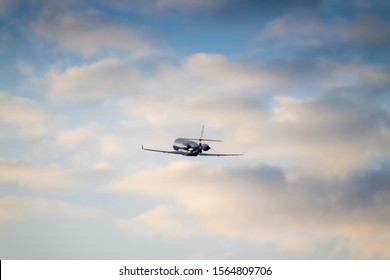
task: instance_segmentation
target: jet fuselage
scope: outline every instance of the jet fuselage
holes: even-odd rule
[[[174,141],[173,148],[173,149],[187,156],[195,156],[200,155],[198,154],[202,152],[202,144],[199,144],[194,141],[184,138],[178,138]]]

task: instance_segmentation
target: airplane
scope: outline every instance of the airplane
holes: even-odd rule
[[[174,151],[170,151],[153,149],[145,148],[142,144],[142,149],[147,151],[165,153],[173,154],[177,154],[185,156],[242,156],[244,153],[236,154],[221,154],[203,153],[203,151],[207,151],[211,149],[209,145],[204,143],[204,141],[211,142],[222,142],[222,140],[206,139],[203,138],[204,130],[204,125],[202,128],[201,134],[199,139],[193,138],[178,138],[174,141],[173,146]]]

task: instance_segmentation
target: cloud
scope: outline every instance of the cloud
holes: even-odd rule
[[[381,85],[386,85],[388,81],[389,70],[384,67],[376,65],[371,65],[358,60],[349,62],[348,63],[341,61],[333,60],[318,59],[315,67],[318,77],[317,83],[324,88],[343,88],[360,86]]]
[[[72,162],[75,156],[69,156],[69,159],[63,159],[67,163],[73,163],[72,167],[61,166],[59,163],[53,164],[37,164],[36,161],[20,161],[16,160],[0,159],[0,181],[7,186],[17,185],[23,188],[34,190],[52,190],[58,192],[68,189],[88,188],[90,186],[100,186],[109,178],[114,175],[113,174],[111,169],[107,169],[108,165],[101,160],[96,162],[96,158],[92,157],[88,157],[88,161],[85,165],[83,162]],[[47,148],[45,152],[49,151]]]
[[[390,24],[377,17],[369,16],[362,16],[356,18],[350,22],[342,22],[340,25],[339,34],[340,40],[348,42],[355,42],[370,45],[385,45],[390,43],[390,30],[389,32]],[[371,31],[375,30],[375,32]]]
[[[106,134],[101,137],[101,138],[98,142],[98,148],[102,155],[109,157],[112,156],[116,156],[122,154],[125,149],[124,145],[120,137],[112,135]]]
[[[280,157],[294,159],[295,163],[289,162],[290,167],[294,165],[303,167],[308,172],[314,172],[319,176],[344,177],[350,171],[365,164],[379,155],[388,156],[388,151],[385,144],[389,139],[389,113],[375,104],[368,102],[364,105],[364,97],[337,94],[306,98],[296,98],[281,96],[274,98],[275,105],[263,124],[257,125],[254,129],[258,128],[259,134],[251,133],[253,138],[247,145],[251,147],[257,147],[255,154],[270,154],[270,158]],[[293,173],[297,174],[296,169]]]
[[[189,0],[185,1],[171,0],[156,0],[155,2],[155,6],[160,9],[166,9],[174,7],[181,9],[206,9],[213,8],[217,5],[219,5],[216,0],[213,4],[208,1],[203,0],[199,1],[195,1]]]
[[[135,110],[139,110],[139,105],[145,107],[149,97],[154,97],[152,101],[174,101],[184,103],[195,103],[219,99],[222,94],[226,100],[233,98],[239,102],[249,96],[261,96],[280,95],[284,92],[302,90],[314,89],[318,90],[350,87],[360,85],[386,84],[388,71],[382,67],[370,65],[359,61],[345,62],[336,60],[322,59],[273,60],[266,62],[231,59],[223,55],[199,53],[191,55],[183,60],[177,65],[170,63],[156,64],[156,69],[150,73],[145,73],[133,66],[128,62],[115,59],[105,59],[86,65],[69,67],[63,70],[54,68],[46,73],[45,80],[49,84],[48,95],[49,99],[54,102],[93,102],[128,95],[128,100],[122,98],[121,105],[129,103]],[[132,105],[139,100],[144,104]],[[142,96],[137,101],[136,95]]]
[[[34,31],[40,36],[48,40],[57,43],[61,50],[68,51],[86,56],[90,56],[105,51],[111,52],[116,51],[126,52],[131,58],[142,58],[147,57],[158,52],[149,39],[139,29],[121,24],[105,19],[102,15],[97,12],[87,12],[83,14],[67,13],[57,15],[53,18],[42,18],[34,24]]]
[[[79,207],[63,201],[57,200],[49,200],[42,198],[21,197],[13,196],[4,196],[0,198],[0,221],[10,221],[32,219],[30,218],[46,216],[55,214],[75,219],[87,219],[96,217],[98,210],[93,208]]]
[[[18,5],[20,1],[4,0],[0,0],[0,16],[5,16],[9,13],[13,11]]]
[[[273,49],[298,49],[298,50],[314,48],[334,47],[335,43],[338,47],[341,45],[350,44],[368,47],[382,47],[388,44],[390,36],[389,29],[389,24],[385,21],[377,17],[367,16],[358,16],[352,19],[337,18],[324,21],[317,18],[311,17],[288,15],[282,15],[266,24],[257,36],[257,39],[262,46],[267,46]]]
[[[292,2],[283,0],[273,1],[264,1],[248,0],[244,2],[237,0],[217,0],[213,1],[201,0],[163,0],[143,1],[137,0],[127,1],[118,0],[114,1],[104,1],[107,5],[121,9],[134,10],[134,7],[141,8],[145,14],[156,14],[163,15],[168,14],[173,11],[186,15],[193,15],[214,19],[243,19],[249,16],[267,16],[294,11],[313,9],[319,5],[319,1],[314,1],[300,0]]]
[[[106,133],[98,130],[100,129],[94,125],[84,127],[80,127],[72,130],[58,130],[55,141],[52,142],[52,146],[53,150],[60,151],[68,150],[78,151],[84,155],[89,154],[93,159],[97,156],[106,157],[114,157],[123,154],[125,150],[123,140],[121,135]]]
[[[117,221],[117,226],[127,231],[132,232],[136,232],[140,234],[145,234],[153,236],[157,233],[158,234],[163,234],[171,235],[179,237],[183,237],[183,235],[188,235],[189,223],[183,218],[187,217],[180,217],[181,215],[177,209],[167,205],[160,205],[154,209],[133,218],[129,219],[121,219]]]
[[[186,258],[203,256],[245,258],[389,258],[389,169],[390,115],[388,91],[389,71],[386,61],[389,38],[385,1],[357,1],[347,4],[335,1],[307,1],[170,0],[50,1],[44,0],[8,1],[0,0],[0,16],[5,24],[0,36],[6,44],[2,48],[8,53],[1,75],[9,92],[0,93],[1,158],[0,163],[0,213],[2,252],[6,258],[125,258]],[[245,156],[237,158],[188,158],[143,152],[140,148],[142,144],[157,148],[169,149],[175,136],[197,136],[202,125],[206,126],[206,137],[224,139],[223,143],[210,144],[213,152],[245,152]],[[177,51],[166,54],[163,39],[170,42]],[[95,204],[100,210],[86,206]]]
[[[13,96],[5,92],[0,92],[0,121],[4,122],[9,128],[16,129],[18,135],[29,138],[37,138],[48,133],[47,123],[48,117],[48,111],[38,103],[30,98],[18,96]]]
[[[208,118],[210,114],[214,116],[219,113],[223,113],[230,109],[230,113],[223,116],[232,121],[235,117],[235,107],[246,104],[254,107],[249,112],[259,109],[256,105],[256,99],[251,96],[268,95],[275,91],[282,91],[295,85],[296,81],[294,74],[288,75],[282,65],[274,64],[267,64],[230,59],[222,55],[201,53],[192,55],[184,60],[178,65],[163,64],[154,75],[144,79],[142,84],[135,90],[140,94],[127,98],[123,98],[118,102],[124,112],[144,116],[151,122],[161,123],[166,122],[175,114],[175,121],[187,121],[202,115]],[[162,110],[168,114],[162,115]]]
[[[248,61],[231,60],[222,55],[214,54],[194,54],[186,59],[182,67],[179,71],[184,71],[190,78],[194,80],[194,84],[197,84],[203,87],[202,90],[209,90],[214,93],[217,90],[223,92],[239,92],[254,91],[259,92],[286,87],[291,85],[293,79],[284,75],[278,75],[282,69],[278,69],[276,65],[270,65],[258,63],[252,63]]]
[[[12,96],[4,92],[0,92],[0,118],[5,121],[11,123],[21,124],[28,123],[39,123],[45,121],[47,117],[45,110],[36,102],[29,98],[16,96]]]
[[[174,199],[175,204],[169,207],[162,205],[128,220],[120,220],[119,225],[135,232],[167,236],[192,236],[213,235],[236,239],[250,240],[256,244],[277,244],[277,250],[286,255],[291,254],[296,257],[311,258],[320,250],[325,249],[334,241],[338,240],[332,250],[336,250],[341,246],[348,249],[348,258],[386,258],[390,253],[390,248],[382,244],[388,244],[388,237],[382,234],[378,241],[371,238],[372,234],[389,231],[390,225],[387,220],[390,209],[387,205],[390,193],[383,179],[389,175],[384,166],[376,173],[365,173],[369,179],[359,186],[355,184],[359,177],[352,175],[348,181],[333,180],[329,181],[306,177],[294,182],[283,176],[283,170],[273,167],[258,165],[249,169],[238,167],[226,169],[214,167],[210,165],[185,161],[178,161],[169,166],[140,172],[112,182],[113,191],[145,194],[154,199]],[[383,201],[370,200],[363,204],[354,203],[362,188],[370,192],[370,197],[383,197]],[[380,180],[380,187],[374,190],[370,190],[371,183]],[[162,225],[157,217],[167,217],[168,224]],[[194,176],[194,170],[198,171],[201,176]],[[184,221],[191,221],[189,227]],[[324,258],[327,254],[316,257]]]
[[[385,163],[378,167],[367,170],[359,170],[354,172],[348,183],[350,187],[344,196],[345,198],[347,207],[357,207],[370,205],[381,206],[385,211],[375,216],[378,219],[384,218],[386,213],[390,208],[387,204],[390,200],[390,187],[388,183],[390,178],[389,163]]]
[[[117,96],[127,94],[133,97],[134,94],[153,95],[153,98],[165,98],[169,96],[173,98],[190,95],[194,98],[198,94],[204,95],[217,94],[237,94],[248,92],[266,93],[271,90],[286,89],[294,83],[294,74],[291,73],[292,78],[284,72],[283,65],[271,65],[230,60],[222,55],[210,54],[193,54],[178,66],[167,64],[157,65],[155,73],[146,75],[133,66],[129,62],[112,59],[101,60],[88,65],[69,67],[64,70],[54,69],[48,71],[45,78],[49,85],[48,94],[50,100],[54,102],[65,102],[69,101],[84,102],[98,101]]]
[[[0,180],[4,182],[16,183],[25,187],[36,188],[52,188],[54,189],[64,187],[74,186],[76,182],[79,182],[80,178],[77,173],[69,170],[64,170],[57,166],[52,166],[38,167],[26,162],[7,160],[2,159],[0,162]]]
[[[58,162],[55,164],[39,164],[35,161],[21,161],[16,160],[0,159],[0,181],[6,186],[19,186],[22,188],[37,191],[43,191],[50,190],[56,193],[59,193],[70,189],[75,190],[83,190],[92,186],[95,187],[104,185],[109,180],[115,176],[115,172],[109,164],[99,156],[95,157],[92,155],[86,156],[82,153],[68,156],[69,158],[64,159],[60,162],[65,162],[62,167]],[[45,152],[52,151],[46,148]],[[71,167],[66,166],[66,164],[71,165]],[[69,152],[62,150],[61,152]]]
[[[281,95],[285,92],[308,90],[324,91],[330,89],[346,88],[360,85],[387,84],[388,69],[380,66],[367,64],[360,60],[348,61],[321,58],[313,59],[277,59],[265,61],[231,58],[218,54],[196,53],[182,60],[178,65],[166,63],[158,66],[156,71],[142,79],[135,91],[142,93],[147,96],[152,94],[154,99],[162,98],[168,101],[174,100],[178,102],[196,102],[202,100],[235,97],[237,101],[254,96],[259,99],[263,96],[270,96]]]
[[[57,144],[63,147],[73,148],[81,144],[86,143],[90,140],[90,132],[85,128],[79,128],[75,130],[61,131],[58,132]]]
[[[49,99],[54,102],[91,102],[103,100],[112,96],[118,95],[131,91],[133,84],[137,84],[140,75],[138,71],[125,62],[113,59],[99,61],[88,65],[70,67],[62,71],[56,70],[52,70],[47,73],[46,78],[49,84],[48,95]]]
[[[350,170],[360,166],[378,155],[389,155],[385,145],[389,139],[389,111],[379,95],[367,97],[365,93],[373,88],[387,85],[387,70],[360,62],[351,62],[347,63],[335,60],[322,59],[305,61],[296,61],[278,60],[267,63],[245,62],[227,58],[221,55],[199,54],[190,57],[177,66],[162,66],[154,76],[148,78],[146,85],[135,90],[139,94],[126,98],[121,98],[117,103],[128,118],[141,118],[156,127],[171,125],[182,126],[205,124],[210,127],[227,133],[230,148],[247,151],[246,157],[281,162],[289,162],[289,165],[302,166],[309,172],[315,172],[324,176],[345,176]],[[299,96],[302,92],[307,92],[311,97]],[[298,93],[296,97],[288,93],[292,90]]]

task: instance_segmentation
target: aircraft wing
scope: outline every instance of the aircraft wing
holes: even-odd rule
[[[240,156],[244,155],[243,153],[237,154],[219,154],[203,153],[199,153],[199,156],[219,156],[217,157],[222,156]]]
[[[182,155],[183,154],[177,151],[172,151],[160,150],[145,148],[142,146],[142,149],[148,151],[156,152],[165,153],[174,154],[178,154]]]

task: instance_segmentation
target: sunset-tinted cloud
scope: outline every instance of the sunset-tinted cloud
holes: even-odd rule
[[[173,0],[127,1],[4,1],[0,2],[0,147],[0,255],[4,259],[83,259],[178,259],[201,258],[264,259],[389,259],[390,213],[390,106],[388,54],[389,36],[388,1],[351,1],[347,4],[336,1],[177,1]],[[141,145],[167,150],[176,137],[198,137],[203,124],[206,138],[224,139],[224,143],[211,143],[212,152],[245,152],[244,157],[224,158],[184,158],[180,156],[149,153],[140,149]]]

